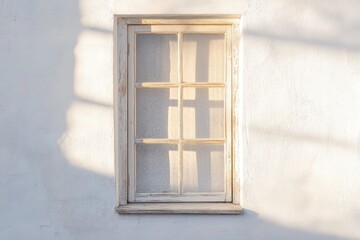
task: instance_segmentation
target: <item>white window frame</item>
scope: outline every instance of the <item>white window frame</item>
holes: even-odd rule
[[[240,16],[236,15],[194,16],[114,16],[114,123],[115,155],[116,201],[116,210],[120,213],[199,213],[222,214],[235,214],[243,212],[240,203],[240,163],[242,161],[241,136],[235,129],[240,129],[242,116],[238,116],[242,109],[241,102],[242,97],[237,92],[241,87],[240,70],[240,55],[241,33]],[[165,196],[156,196],[155,201],[160,198],[168,203],[150,203],[146,201],[152,196],[137,196],[137,203],[134,203],[134,182],[129,178],[133,176],[133,172],[128,168],[133,164],[130,160],[132,149],[128,142],[135,141],[131,137],[131,126],[129,116],[134,110],[133,102],[128,100],[133,94],[134,84],[128,80],[132,78],[130,69],[134,69],[128,64],[134,60],[129,58],[129,39],[134,40],[128,35],[130,25],[142,25],[145,30],[149,25],[158,31],[169,31],[172,25],[186,25],[195,32],[200,33],[204,29],[226,29],[226,51],[227,63],[232,62],[226,70],[228,79],[226,88],[227,138],[227,173],[231,178],[226,181],[227,193],[224,200],[212,195],[212,201],[223,201],[217,203],[205,201],[203,197],[192,197],[189,202],[173,202]]]

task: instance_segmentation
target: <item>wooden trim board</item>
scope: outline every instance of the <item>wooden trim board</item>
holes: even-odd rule
[[[131,203],[126,205],[117,207],[116,210],[118,213],[125,214],[212,214],[227,215],[242,214],[243,210],[240,205],[235,205],[231,203]]]

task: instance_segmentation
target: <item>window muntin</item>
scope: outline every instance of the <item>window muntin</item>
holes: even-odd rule
[[[231,202],[231,77],[229,73],[231,69],[230,58],[231,47],[229,39],[231,35],[231,26],[202,26],[198,25],[146,26],[133,25],[128,27],[129,53],[129,98],[128,165],[129,185],[128,202]]]

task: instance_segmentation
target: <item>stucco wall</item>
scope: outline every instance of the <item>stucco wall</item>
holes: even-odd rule
[[[310,1],[260,0],[249,1],[223,0],[195,0],[191,1],[169,0],[147,1],[143,0],[125,1],[65,0],[61,1],[35,0],[0,0],[0,239],[258,239],[360,239],[360,2],[355,0]],[[112,80],[112,17],[114,13],[123,14],[151,14],[243,13],[244,33],[243,59],[244,145],[242,203],[246,213],[241,216],[186,216],[166,215],[122,216],[114,213],[115,197],[113,147]]]

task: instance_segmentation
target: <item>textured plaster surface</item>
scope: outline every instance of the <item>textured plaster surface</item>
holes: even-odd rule
[[[264,0],[245,1],[226,0],[222,1],[206,0],[111,1],[79,0],[50,1],[40,0],[0,0],[0,234],[0,239],[145,239],[360,239],[360,2],[355,0],[306,1]],[[114,212],[115,200],[112,97],[112,27],[114,14],[156,14],[243,13],[243,95],[244,109],[235,109],[243,112],[244,148],[242,167],[242,203],[246,213],[241,216],[203,216],[151,215],[123,216]]]

